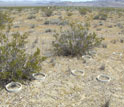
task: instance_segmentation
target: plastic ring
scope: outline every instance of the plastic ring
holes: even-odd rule
[[[102,74],[97,76],[97,80],[103,82],[109,82],[111,79],[109,76]],[[100,79],[101,77],[105,78],[107,79]]]
[[[46,77],[46,75],[42,73],[33,73],[32,75],[35,80],[44,80]],[[37,76],[40,75],[44,77],[39,78],[35,76]]]
[[[5,87],[8,92],[19,92],[22,88],[22,84],[18,82],[12,82],[8,84],[5,86]],[[16,89],[9,89],[9,87],[13,87]],[[19,86],[19,88],[15,88],[17,86]]]
[[[80,70],[73,70],[71,71],[73,75],[80,76],[84,76],[84,71]],[[79,73],[81,74],[78,74]]]

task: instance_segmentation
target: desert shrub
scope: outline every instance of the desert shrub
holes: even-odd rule
[[[31,15],[26,18],[28,19],[35,19],[37,17],[33,15]]]
[[[47,20],[43,23],[46,25],[50,24],[50,22],[51,21]]]
[[[3,81],[7,82],[14,81],[30,80],[31,78],[31,74],[35,72],[37,72],[41,70],[41,67],[40,62],[44,59],[40,57],[40,49],[36,49],[38,50],[33,54],[28,54],[26,53],[26,49],[24,48],[27,42],[26,40],[27,36],[26,34],[21,35],[18,33],[16,33],[11,35],[12,37],[10,41],[7,36],[4,34],[0,34],[0,80]]]
[[[50,17],[52,14],[54,10],[53,8],[44,8],[43,11],[46,17]]]
[[[24,9],[22,7],[18,7],[16,8],[18,12],[20,12]]]
[[[7,13],[4,13],[0,12],[0,29],[4,29],[6,26],[10,27],[9,26],[12,21],[12,18],[9,17]],[[8,24],[9,25],[7,25],[7,24]]]
[[[50,24],[55,25],[67,25],[68,23],[69,22],[65,20],[55,19],[50,19],[52,20],[47,20],[43,23],[46,25]]]
[[[88,11],[89,13],[90,11],[90,9],[86,8],[80,8],[78,9],[80,14],[82,15],[86,15]]]
[[[85,26],[80,25],[82,24],[70,24],[70,28],[68,30],[64,31],[63,30],[62,28],[59,35],[58,33],[57,35],[57,33],[54,35],[55,39],[54,43],[53,41],[53,46],[55,51],[57,55],[71,56],[75,56],[85,54],[90,50],[94,48],[93,47],[97,46],[101,43],[102,39],[103,38],[98,38],[96,34],[94,33],[89,33],[89,31],[87,27]]]
[[[106,20],[107,18],[107,14],[103,13],[101,13],[100,16],[100,20]]]
[[[123,13],[121,12],[117,12],[117,13],[119,17],[123,16]]]
[[[45,30],[46,33],[52,32],[52,30],[48,28],[48,29]]]
[[[67,12],[67,16],[72,16],[74,14],[71,12]]]
[[[18,81],[23,82],[25,80],[31,80],[32,78],[32,73],[37,72],[41,70],[41,61],[45,60],[45,57],[41,57],[40,54],[40,49],[36,49],[38,50],[33,53],[34,54],[29,54],[26,52],[25,45],[27,44],[27,40],[28,34],[24,33],[26,34],[20,35],[19,33],[15,33],[10,35],[8,35],[11,28],[12,27],[8,27],[8,29],[4,29],[4,33],[3,30],[2,32],[3,26],[1,30],[0,28],[0,84],[5,84],[12,81]],[[10,18],[3,14],[0,17],[1,17],[0,21],[2,22],[1,18],[2,20],[5,16],[6,20],[5,22],[10,22],[6,25],[11,25],[10,21],[8,19]],[[1,25],[4,26],[5,28],[5,25]]]
[[[35,24],[31,24],[30,27],[31,28],[35,28]]]
[[[93,19],[95,20],[99,20],[97,19],[102,20],[106,20],[108,16],[106,15],[108,14],[103,13],[99,13],[95,16],[94,17]]]
[[[97,16],[93,16],[95,17],[92,19],[97,20],[99,19],[99,15],[95,15]]]

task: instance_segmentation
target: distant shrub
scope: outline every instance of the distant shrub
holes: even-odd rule
[[[82,15],[86,15],[88,13],[86,12],[91,12],[90,9],[86,8],[80,8],[78,9],[80,14]]]
[[[43,23],[46,25],[50,24],[55,25],[67,25],[68,23],[69,22],[65,20],[55,19],[50,19],[52,20],[47,20]]]
[[[46,29],[45,32],[48,33],[53,31],[50,29]]]
[[[106,15],[108,14],[102,13],[97,14],[99,15],[94,16],[94,18],[92,19],[97,20],[106,20],[108,16]]]
[[[7,13],[2,13],[2,12],[0,12],[0,29],[4,29],[6,27],[6,25],[9,27],[10,23],[12,22],[12,18],[9,17]],[[7,25],[8,24],[8,25]]]
[[[30,17],[29,15],[27,19],[35,19],[37,17],[33,15],[30,15]]]
[[[54,10],[53,8],[49,8],[49,6],[47,9],[47,7],[43,9],[43,11],[45,14],[45,16],[50,17],[52,14]]]
[[[85,26],[80,25],[82,24],[70,24],[70,29],[66,30],[68,31],[63,31],[61,28],[60,34],[57,34],[57,33],[54,35],[55,39],[54,43],[53,41],[53,46],[57,55],[71,56],[75,56],[84,54],[94,47],[99,45],[101,43],[102,39],[103,38],[98,38],[96,34],[94,33],[89,33],[89,31],[87,27]]]
[[[20,12],[24,9],[22,7],[18,7],[17,10],[19,12]]]
[[[92,19],[97,20],[99,19],[99,15],[95,15],[97,16],[93,16],[95,17]]]
[[[67,12],[67,16],[72,16],[74,14],[71,12]]]
[[[50,22],[51,21],[47,20],[43,23],[46,25],[50,24]]]

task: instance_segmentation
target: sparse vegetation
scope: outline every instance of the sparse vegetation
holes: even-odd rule
[[[82,55],[86,53],[88,51],[94,47],[99,45],[101,43],[102,39],[103,38],[98,38],[96,34],[94,33],[89,33],[89,31],[87,27],[83,26],[80,24],[70,24],[70,29],[66,31],[62,31],[62,30],[61,28],[61,33],[59,34],[55,34],[54,36],[56,40],[53,43],[54,48],[57,54],[60,55],[69,56],[69,55],[73,56]]]
[[[12,26],[9,24],[11,24],[13,19],[9,17],[7,13],[0,12],[0,28],[1,30],[5,28],[6,26],[8,27]]]
[[[68,11],[67,14],[67,16],[72,16],[73,14],[73,13]]]
[[[46,25],[51,25],[49,24],[54,25],[67,25],[68,23],[68,21],[59,19],[53,19],[51,20],[47,20],[43,23]]]
[[[45,7],[43,10],[44,13],[46,17],[50,17],[52,14],[54,10],[52,7]]]
[[[30,15],[30,17],[29,15],[27,19],[35,19],[37,17],[33,15]]]
[[[91,12],[90,9],[86,8],[79,8],[79,13],[82,15],[86,15],[88,13],[86,12]]]
[[[51,107],[52,106],[63,106],[90,107],[88,106],[97,107],[121,106],[124,107],[123,98],[123,91],[116,92],[116,90],[122,90],[123,88],[123,78],[122,74],[124,62],[124,53],[123,49],[124,41],[124,9],[116,8],[92,7],[76,6],[59,6],[55,7],[51,6],[49,8],[55,10],[49,17],[44,14],[44,9],[48,9],[47,6],[42,6],[38,7],[14,7],[4,8],[0,7],[0,18],[1,16],[0,25],[0,88],[2,91],[0,89],[0,106],[22,107],[27,106],[40,107],[47,106]],[[6,90],[6,85],[12,81],[17,81],[22,83],[22,90],[15,94],[6,92],[1,86],[5,86]],[[80,14],[79,9],[86,8],[87,9],[86,14]],[[107,16],[106,20],[102,20],[100,14],[106,14]],[[76,72],[80,75],[74,75],[74,71],[83,71],[85,72]],[[41,56],[47,56],[47,60],[42,63],[42,61],[46,58]],[[13,84],[12,88],[17,89]],[[73,3],[69,2],[67,3],[70,5]],[[42,80],[36,80],[37,77]],[[32,78],[32,73],[34,73],[33,76],[35,78]],[[98,15],[95,20],[93,18]],[[72,21],[76,23],[68,23]],[[102,37],[105,38],[102,42]],[[35,79],[34,82],[30,80]],[[33,16],[35,18],[30,18]]]
[[[97,20],[106,20],[107,18],[107,14],[105,13],[98,13],[98,15],[94,16],[94,18],[92,19]]]
[[[41,67],[40,62],[44,60],[45,58],[40,57],[40,49],[36,49],[38,50],[32,54],[30,54],[26,53],[26,51],[25,46],[27,42],[26,40],[28,36],[27,34],[20,35],[19,33],[15,33],[10,36],[10,34],[8,37],[8,33],[10,29],[10,26],[9,28],[5,34],[1,31],[0,34],[0,81],[4,84],[13,81],[18,81],[23,82],[23,80],[31,80],[31,74],[35,72],[37,72],[41,70]],[[9,17],[4,14],[3,13],[0,17],[1,17],[0,21],[3,22],[3,17],[5,21],[6,22],[9,24],[7,21],[8,21]],[[2,28],[6,26],[2,25],[0,26],[4,26]]]
[[[11,35],[12,37],[11,41],[9,41],[7,36],[2,34],[0,34],[0,40],[1,38],[0,44],[1,42],[0,51],[1,49],[0,54],[0,72],[1,70],[0,75],[0,80],[3,81],[3,80],[7,82],[14,81],[20,81],[28,79],[31,79],[31,75],[33,72],[37,72],[41,69],[40,62],[42,61],[40,57],[40,51],[38,48],[37,51],[33,54],[31,55],[26,53],[26,51],[24,47],[26,43],[27,34],[26,36],[26,34],[22,35],[21,35],[18,33]]]
[[[110,100],[106,102],[102,107],[109,107],[110,105]]]

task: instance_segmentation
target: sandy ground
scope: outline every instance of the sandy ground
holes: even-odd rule
[[[73,11],[73,15],[69,17],[67,16],[65,11],[61,11],[59,10],[54,12],[53,16],[49,17],[43,17],[42,11],[36,12],[38,13],[33,13],[33,11],[27,10],[28,11],[23,11],[19,13],[14,12],[11,16],[15,18],[14,22],[13,22],[15,26],[20,26],[18,27],[13,27],[11,32],[19,31],[20,33],[29,32],[30,36],[28,39],[28,52],[33,52],[38,46],[41,50],[41,54],[48,56],[48,59],[42,63],[43,68],[42,72],[46,74],[46,79],[41,81],[35,80],[30,83],[31,84],[24,85],[21,91],[17,93],[10,93],[5,90],[4,89],[0,91],[0,107],[102,107],[106,102],[110,100],[110,107],[124,107],[124,72],[123,74],[124,68],[124,43],[121,43],[120,40],[124,40],[123,35],[124,37],[124,14],[120,17],[116,14],[110,14],[106,21],[92,20],[91,16],[97,12],[88,14],[85,16],[81,16],[77,11]],[[102,44],[108,46],[105,48],[102,46],[94,49],[95,53],[90,59],[85,56],[76,58],[57,56],[52,55],[52,42],[55,38],[53,36],[54,32],[44,32],[48,29],[59,31],[59,25],[44,25],[45,20],[51,20],[61,18],[59,17],[65,18],[71,20],[77,20],[77,18],[79,22],[84,22],[89,21],[91,25],[90,30],[91,32],[95,31],[98,35],[104,37],[105,39]],[[112,79],[108,82],[101,82],[96,79],[99,74],[107,75]],[[84,76],[77,76],[72,74],[71,71],[75,69],[84,71]],[[28,19],[26,18],[31,15],[37,16],[35,19]],[[31,24],[33,24],[36,26],[34,28],[30,28]],[[100,69],[103,65],[105,68],[104,70]],[[118,27],[118,24],[121,24],[122,28]],[[114,40],[117,43],[113,43]],[[66,25],[62,27],[66,27]],[[32,43],[37,42],[34,44]]]

